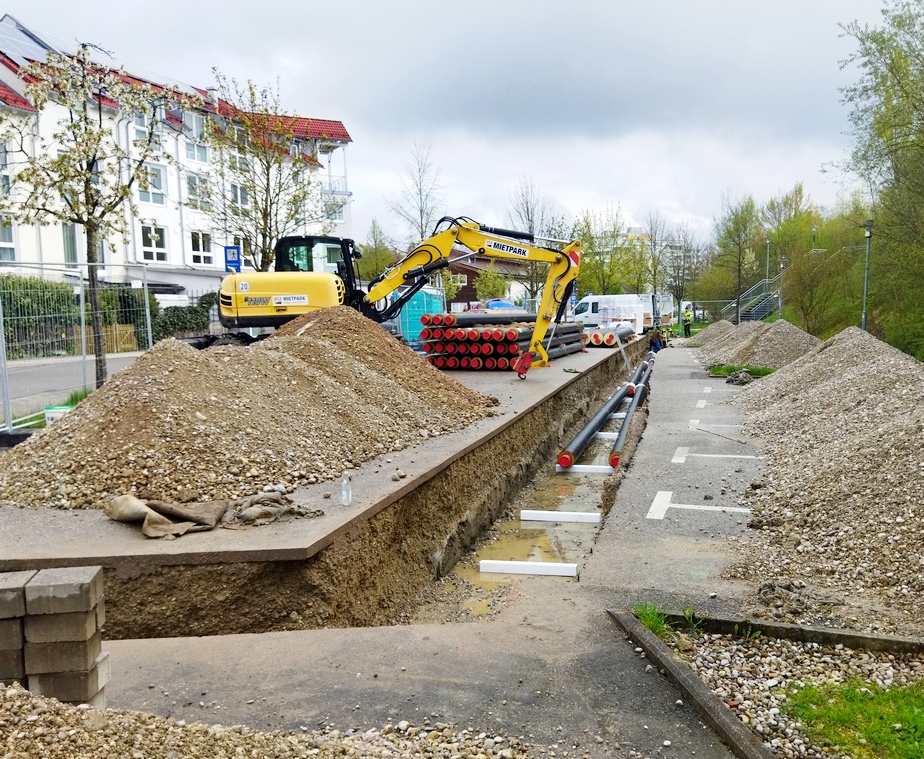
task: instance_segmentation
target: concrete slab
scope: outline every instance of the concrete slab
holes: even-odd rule
[[[96,607],[103,595],[103,573],[100,565],[42,569],[35,574],[25,586],[26,616],[52,615],[91,611]]]
[[[569,384],[582,373],[615,356],[611,350],[571,354],[555,361],[549,367],[532,369],[523,381],[512,372],[453,371],[452,376],[464,385],[498,400],[495,415],[456,433],[429,439],[424,443],[364,463],[352,473],[352,504],[346,507],[339,504],[339,482],[326,482],[300,489],[293,497],[297,502],[325,512],[321,518],[291,520],[249,529],[200,532],[170,541],[143,538],[137,526],[111,521],[99,510],[42,510],[0,506],[0,571],[95,564],[132,571],[135,566],[298,560],[308,558],[443,470],[450,463],[471,451]],[[394,482],[390,477],[399,469],[408,476]]]
[[[0,620],[25,616],[25,586],[35,573],[33,570],[0,573]],[[0,534],[4,534],[4,540],[6,540],[5,532]]]

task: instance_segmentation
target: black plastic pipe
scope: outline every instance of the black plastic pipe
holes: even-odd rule
[[[574,438],[560,453],[558,457],[558,464],[564,468],[570,467],[583,452],[599,430],[606,422],[628,395],[629,384],[623,384],[604,404],[601,408],[577,434]]]
[[[652,369],[652,362],[646,362],[647,364],[639,383],[634,386],[634,391],[621,426],[613,445],[609,458],[610,465],[614,468],[618,466],[626,440],[633,413],[644,399],[647,392],[647,385]]]

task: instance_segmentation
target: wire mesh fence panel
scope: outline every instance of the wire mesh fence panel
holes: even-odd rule
[[[62,403],[72,392],[95,386],[94,341],[86,265],[79,268],[48,265],[19,265],[0,270],[0,382],[3,394],[3,427],[13,429],[16,418],[39,412],[45,405]],[[143,283],[119,284],[106,282],[101,271],[98,290],[102,340],[107,359],[109,375],[126,365],[130,358],[120,359],[120,355],[130,356],[152,345],[151,312],[157,305]]]

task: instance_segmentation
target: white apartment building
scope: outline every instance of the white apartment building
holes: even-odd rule
[[[104,266],[100,272],[100,281],[112,283],[139,283],[143,278],[154,293],[197,294],[217,289],[226,272],[225,246],[247,244],[238,239],[223,239],[204,208],[206,183],[214,180],[212,148],[201,138],[209,112],[179,109],[158,114],[156,127],[163,161],[150,160],[151,187],[134,189],[135,217],[127,205],[124,210],[131,232],[127,240],[108,240],[97,253]],[[340,237],[352,237],[350,194],[347,173],[346,149],[351,139],[342,122],[298,117],[293,122],[294,155],[318,156],[312,164],[327,214],[326,222],[309,224],[292,234],[327,234]],[[29,29],[7,14],[0,21],[0,108],[32,119],[32,135],[50,135],[65,112],[61,106],[49,103],[40,115],[24,97],[25,85],[19,70],[31,61],[44,61],[49,51],[67,56],[74,48]],[[35,264],[52,264],[67,278],[79,278],[86,258],[82,227],[73,225],[31,226],[16,225],[0,221],[0,264],[2,270],[35,276]],[[168,91],[191,94],[218,108],[215,90],[194,87],[122,64],[127,75]],[[144,135],[145,118],[122,112],[115,103],[104,104],[119,144],[131,150],[137,128]],[[0,192],[8,189],[15,167],[7,159],[6,146],[0,146]],[[335,264],[324,249],[315,251],[316,270],[336,271]],[[229,193],[235,202],[245,205],[250,201],[241,187],[232,184],[216,190]]]

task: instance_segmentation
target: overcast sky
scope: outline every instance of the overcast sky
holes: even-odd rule
[[[213,66],[229,77],[270,85],[278,77],[286,109],[299,115],[342,121],[354,140],[346,155],[354,206],[354,237],[363,242],[374,216],[391,235],[404,234],[384,199],[396,191],[415,144],[428,145],[443,188],[443,213],[506,226],[510,192],[519,177],[526,177],[557,202],[569,221],[583,210],[618,206],[628,223],[640,226],[653,210],[672,222],[686,221],[708,236],[725,194],[735,198],[752,193],[760,203],[802,181],[813,201],[830,208],[845,191],[844,178],[823,172],[824,165],[844,158],[849,149],[848,112],[838,89],[856,80],[856,71],[838,66],[855,48],[837,25],[855,20],[879,24],[881,4],[875,0],[535,0],[471,0],[465,3],[355,0],[321,3],[299,1],[114,3],[110,0],[13,0],[3,8],[27,26],[65,40],[97,43],[125,61],[201,87],[211,85]]]

